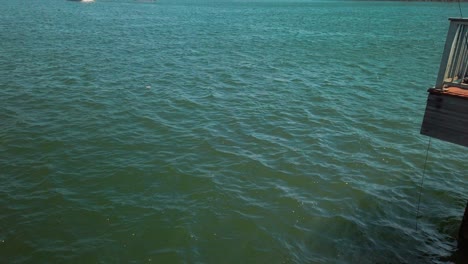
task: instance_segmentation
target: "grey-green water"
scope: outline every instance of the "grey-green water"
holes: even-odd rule
[[[434,84],[448,25],[447,18],[460,14],[456,3],[265,1],[164,1],[150,2],[98,0],[88,4],[58,0],[1,0],[0,7],[0,263],[413,263],[442,262],[454,253],[457,231],[466,200],[466,149],[434,139],[430,148],[420,209],[419,230],[415,232],[417,200],[428,139],[418,134],[426,101],[426,89]]]

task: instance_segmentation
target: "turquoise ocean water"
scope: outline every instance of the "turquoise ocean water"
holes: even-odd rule
[[[459,16],[458,3],[318,1],[193,1],[185,0],[147,2],[108,0],[85,3],[57,0],[0,0],[0,263],[444,263],[455,253],[457,229],[467,200],[466,163],[468,156],[466,148],[435,140],[431,142],[416,232],[416,211],[428,140],[419,134],[426,98],[426,89],[434,84],[450,18]],[[468,4],[461,7],[468,15]]]

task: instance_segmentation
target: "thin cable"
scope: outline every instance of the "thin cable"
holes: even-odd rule
[[[458,0],[458,5],[461,19],[462,18],[463,18],[461,6],[460,1],[462,0]]]
[[[419,216],[420,204],[422,194],[422,190],[425,176],[426,168],[429,152],[429,151],[431,144],[431,137],[429,137],[428,145],[427,147],[425,160],[424,165],[423,172],[419,189],[419,194],[417,207],[416,218],[416,231],[418,231],[418,220]]]

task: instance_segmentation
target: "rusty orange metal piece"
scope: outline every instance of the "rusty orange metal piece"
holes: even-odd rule
[[[427,91],[431,94],[436,94],[453,96],[460,97],[466,99],[468,99],[468,89],[464,89],[459,87],[445,87],[443,91],[438,89],[432,88],[431,88]]]

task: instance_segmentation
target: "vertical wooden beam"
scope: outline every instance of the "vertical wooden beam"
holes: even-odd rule
[[[460,226],[458,237],[458,247],[461,251],[466,252],[468,252],[468,203],[467,203],[462,221],[461,225]]]

